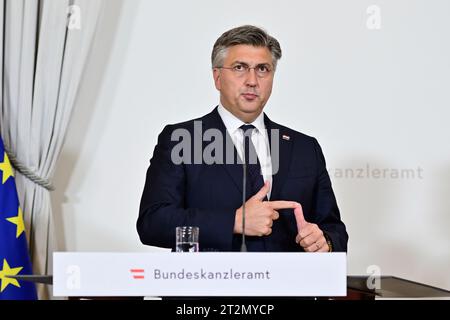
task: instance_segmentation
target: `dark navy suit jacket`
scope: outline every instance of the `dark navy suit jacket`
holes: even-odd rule
[[[178,124],[166,126],[159,136],[148,171],[141,201],[137,228],[142,244],[175,249],[175,227],[185,225],[198,226],[200,230],[199,242],[201,251],[239,251],[241,235],[233,235],[236,209],[242,206],[242,185],[243,169],[241,164],[201,164],[190,163],[174,164],[171,159],[172,149],[175,145],[179,145],[180,141],[172,141],[172,132],[177,129],[182,129],[192,137],[191,156],[194,161],[194,150],[200,146],[194,146],[194,137],[201,136],[207,129],[219,129],[224,138],[228,135],[224,124],[216,108],[204,117]],[[326,168],[324,156],[316,139],[277,124],[265,116],[265,123],[267,131],[279,129],[279,171],[273,177],[272,188],[270,200],[289,200],[301,203],[306,221],[317,224],[322,231],[331,239],[334,251],[346,251],[348,238],[345,226],[341,220],[339,211]],[[246,237],[247,251],[264,251],[279,252],[304,250],[294,241],[298,232],[293,210],[279,210],[280,218],[274,222],[271,235],[260,237]],[[202,149],[212,142],[202,142]],[[253,195],[247,192],[247,199]]]

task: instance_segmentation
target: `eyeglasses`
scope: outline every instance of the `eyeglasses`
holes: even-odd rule
[[[264,78],[268,76],[272,73],[272,68],[270,65],[266,64],[260,64],[254,67],[250,67],[250,66],[244,63],[238,63],[230,67],[218,67],[218,69],[227,69],[232,71],[237,77],[241,77],[249,73],[251,69],[254,69],[256,74],[259,78]]]

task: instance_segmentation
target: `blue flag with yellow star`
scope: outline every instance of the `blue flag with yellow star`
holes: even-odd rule
[[[37,299],[36,286],[32,283],[23,281],[19,281],[8,276],[32,274],[32,270],[28,251],[22,210],[19,205],[18,196],[15,183],[13,171],[8,157],[4,149],[3,141],[0,136],[0,300],[33,300]]]

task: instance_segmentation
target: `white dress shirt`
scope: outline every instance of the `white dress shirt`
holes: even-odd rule
[[[218,110],[219,114],[223,121],[228,132],[231,137],[240,158],[243,159],[244,148],[243,143],[244,139],[243,132],[240,128],[243,124],[252,125],[257,129],[253,130],[251,138],[256,150],[257,155],[260,163],[264,181],[270,181],[270,189],[267,197],[270,198],[272,187],[272,164],[270,150],[270,146],[267,131],[264,122],[264,113],[262,113],[251,123],[245,123],[236,117],[219,103]]]

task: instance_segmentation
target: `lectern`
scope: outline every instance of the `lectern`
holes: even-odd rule
[[[369,289],[367,286],[368,280],[368,276],[347,276],[347,295],[344,297],[330,297],[325,299],[342,300],[374,300],[378,297],[383,298],[403,298],[407,299],[422,298],[450,298],[450,291],[420,283],[393,276],[380,276],[381,284],[380,289]],[[9,276],[20,281],[28,281],[48,285],[52,285],[53,281],[53,277],[50,275],[43,276],[37,275],[19,275],[17,276]],[[120,299],[129,299],[129,297],[90,297],[90,299],[109,299],[113,298]],[[144,299],[144,297],[139,298]]]
[[[378,287],[372,288],[369,276],[346,276],[346,253],[323,253],[318,254],[296,253],[54,253],[54,276],[10,276],[22,281],[32,281],[38,283],[53,284],[54,296],[79,297],[118,299],[128,297],[141,298],[148,296],[179,297],[283,297],[315,297],[319,299],[346,300],[373,300],[377,298],[450,298],[450,291],[392,276],[381,276],[376,283]]]

